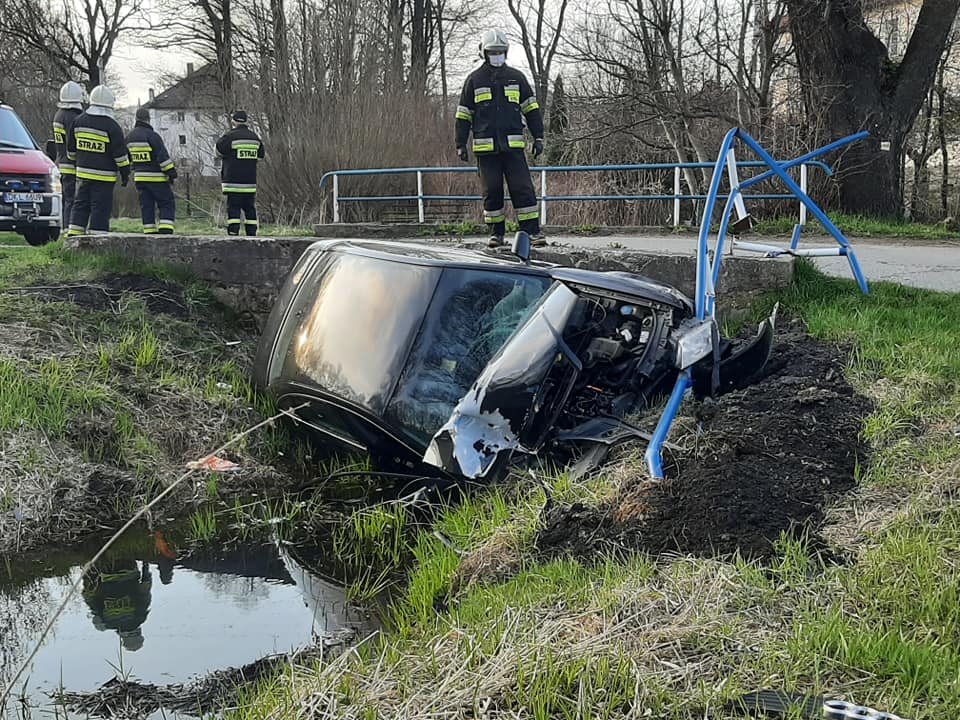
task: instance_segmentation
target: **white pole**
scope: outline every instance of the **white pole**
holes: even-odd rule
[[[679,228],[680,224],[681,202],[680,198],[681,192],[681,169],[678,164],[674,169],[674,197],[673,220],[673,224],[674,228]]]
[[[338,175],[334,173],[333,180],[333,221],[335,224],[340,222],[339,193],[339,188]]]
[[[730,192],[733,193],[740,188],[736,157],[733,149],[728,150],[727,161],[728,174],[730,185]],[[734,203],[738,218],[740,221],[748,215],[742,195],[737,192]]]
[[[547,219],[547,203],[546,199],[547,191],[547,174],[545,170],[540,170],[540,189],[541,205],[540,222],[541,226],[546,225]]]
[[[806,195],[808,186],[808,166],[805,164],[801,164],[800,169],[800,188]],[[799,225],[805,226],[807,221],[808,211],[807,207],[801,200],[800,205]]]
[[[417,174],[418,211],[418,219],[420,224],[425,223],[425,217],[423,193],[423,172],[418,169]]]

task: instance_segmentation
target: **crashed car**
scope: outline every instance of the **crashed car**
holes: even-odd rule
[[[772,340],[772,325],[738,347],[717,338],[716,323],[697,321],[691,301],[674,288],[631,273],[591,271],[531,261],[519,238],[514,253],[472,251],[439,245],[353,240],[318,241],[303,254],[283,287],[263,330],[255,365],[255,381],[324,443],[369,454],[377,467],[403,470],[460,481],[494,478],[519,455],[538,455],[645,437],[623,418],[656,402],[668,392],[682,370],[691,369],[695,392],[706,396],[741,383],[767,361]]]

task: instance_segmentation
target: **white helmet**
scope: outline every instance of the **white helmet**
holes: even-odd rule
[[[77,83],[73,81],[68,81],[62,85],[59,94],[59,100],[58,107],[64,109],[82,109],[82,104],[85,98],[85,93],[82,87]]]
[[[510,46],[505,32],[501,30],[488,30],[483,33],[479,48],[482,57],[486,57],[486,53],[494,53],[501,52],[505,54]]]
[[[99,85],[90,92],[90,106],[87,110],[88,114],[97,115],[112,116],[115,102],[115,96],[112,90],[108,87],[104,85]]]

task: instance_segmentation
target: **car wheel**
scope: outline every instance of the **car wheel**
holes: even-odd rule
[[[24,232],[24,236],[27,243],[32,246],[41,246],[46,244],[57,237],[51,231],[45,230],[33,230]]]

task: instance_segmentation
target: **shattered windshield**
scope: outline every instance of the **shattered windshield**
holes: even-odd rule
[[[551,284],[548,278],[514,273],[468,270],[448,268],[444,272],[387,411],[387,417],[397,423],[416,441],[426,444],[449,418],[455,407],[492,358],[517,327],[524,321]]]

